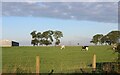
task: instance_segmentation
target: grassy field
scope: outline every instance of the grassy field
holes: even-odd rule
[[[16,67],[20,72],[29,73],[35,73],[36,66],[35,68],[36,60],[36,56],[39,55],[40,57],[40,72],[43,73],[47,73],[51,71],[53,69],[55,73],[64,73],[73,72],[78,69],[83,68],[92,68],[89,66],[88,65],[92,64],[92,60],[93,54],[96,54],[97,60],[97,62],[112,62],[116,61],[117,55],[117,53],[115,53],[111,50],[110,46],[90,46],[88,51],[81,51],[81,47],[79,46],[69,46],[62,50],[61,51],[60,47],[14,47],[2,48],[2,65],[2,69],[4,73],[13,73],[16,69]]]

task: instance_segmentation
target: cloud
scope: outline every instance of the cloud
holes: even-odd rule
[[[116,2],[120,1],[120,0],[2,0],[0,1],[7,2]]]
[[[19,16],[24,17],[28,16],[37,17],[45,17],[61,19],[72,19],[82,21],[80,20],[91,21],[101,22],[110,23],[117,23],[117,19],[118,7],[117,2],[3,2],[2,5],[2,15],[5,16]]]

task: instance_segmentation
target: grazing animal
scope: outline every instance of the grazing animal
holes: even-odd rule
[[[112,50],[115,52],[113,53],[117,52],[117,45],[115,43],[113,46],[112,44]]]
[[[113,48],[115,54],[115,52],[119,52],[120,54],[120,43],[112,45],[112,50]]]
[[[117,49],[117,45],[115,43],[112,47],[113,50],[116,50]]]
[[[88,49],[89,46],[82,46],[82,47],[81,51],[82,50],[88,51],[89,47]]]
[[[62,44],[61,49],[65,49],[65,46],[63,45]]]

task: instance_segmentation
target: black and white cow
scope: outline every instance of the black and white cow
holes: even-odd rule
[[[82,46],[82,47],[81,51],[82,50],[88,51],[89,47],[90,46]]]

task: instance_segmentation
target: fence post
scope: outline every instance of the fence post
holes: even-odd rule
[[[36,56],[36,75],[39,75],[40,67],[40,60],[39,56]]]
[[[96,70],[96,55],[94,53],[93,58],[92,67],[92,71],[95,72]]]
[[[15,65],[13,73],[13,75],[16,75],[17,73],[17,69],[16,65]]]

